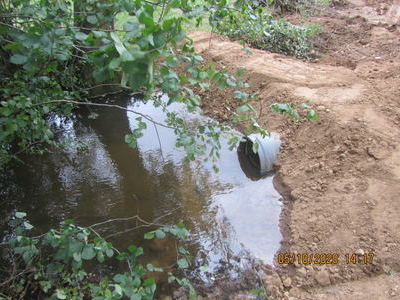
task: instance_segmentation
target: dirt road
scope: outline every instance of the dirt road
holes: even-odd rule
[[[322,25],[324,31],[321,35],[318,49],[322,56],[314,62],[306,62],[281,55],[253,49],[253,56],[247,56],[241,45],[214,35],[211,39],[208,33],[197,32],[192,34],[197,48],[207,60],[229,69],[246,68],[253,91],[258,93],[261,101],[253,105],[261,112],[266,127],[281,134],[283,145],[277,166],[276,184],[284,196],[284,208],[281,225],[284,239],[280,253],[307,254],[339,254],[339,264],[276,264],[276,270],[264,278],[267,289],[274,299],[400,299],[400,277],[395,273],[400,271],[400,19],[400,1],[374,1],[352,0],[346,6],[330,8],[308,18],[307,22]],[[269,104],[276,102],[302,103],[309,99],[320,114],[320,121],[316,123],[291,120],[269,112]],[[230,113],[225,107],[236,108],[237,100],[228,97],[226,92],[214,90],[205,94],[204,110],[222,121],[228,121]],[[362,262],[346,262],[345,255],[355,253]],[[364,264],[363,258],[374,253],[373,263]],[[289,16],[290,21],[297,22],[300,18],[296,16]]]

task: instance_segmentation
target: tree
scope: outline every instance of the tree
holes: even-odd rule
[[[246,102],[251,96],[243,90],[249,86],[224,70],[219,70],[205,64],[201,56],[195,52],[192,40],[186,35],[184,24],[190,22],[200,23],[207,11],[210,23],[214,24],[229,12],[239,9],[224,0],[208,0],[201,3],[185,0],[120,0],[98,1],[94,0],[78,1],[74,4],[71,0],[58,1],[42,0],[2,0],[0,4],[0,55],[5,67],[1,69],[0,92],[1,97],[0,116],[0,160],[3,165],[24,151],[42,152],[50,145],[57,145],[52,130],[46,122],[46,116],[52,112],[68,115],[77,105],[102,105],[88,101],[88,95],[97,86],[113,86],[142,92],[145,98],[152,98],[154,105],[162,105],[166,111],[172,102],[183,102],[189,111],[200,112],[201,99],[194,91],[207,89],[211,86],[237,89],[231,98],[242,103],[234,117],[233,122],[248,122],[249,126],[247,133],[254,131],[268,133],[258,125],[255,110]],[[173,127],[178,137],[178,145],[186,150],[188,160],[194,160],[195,156],[204,155],[208,146],[213,159],[218,157],[219,138],[228,128],[215,121],[208,121],[194,128],[173,112],[169,112],[167,122],[162,124],[153,121],[158,126]],[[128,143],[134,147],[144,127],[143,118],[152,119],[137,112],[138,116],[136,129],[125,138]],[[168,94],[168,102],[153,96],[161,93]],[[235,144],[241,140],[241,136],[232,136],[231,143]],[[86,80],[82,73],[89,73],[93,80]],[[122,25],[114,28],[116,21],[122,19]]]

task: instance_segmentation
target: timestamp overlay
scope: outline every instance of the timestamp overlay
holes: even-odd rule
[[[300,264],[310,264],[327,265],[331,264],[335,265],[342,264],[373,264],[375,258],[375,254],[371,252],[371,253],[358,254],[354,253],[346,253],[342,254],[334,253],[277,253],[277,261],[279,265]]]

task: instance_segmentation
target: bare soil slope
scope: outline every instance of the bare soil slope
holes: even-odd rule
[[[280,55],[253,49],[253,56],[247,56],[239,44],[217,36],[199,32],[192,33],[196,47],[207,59],[229,69],[246,68],[248,72],[247,76],[253,90],[259,93],[261,101],[255,104],[263,117],[263,122],[268,128],[281,134],[283,146],[277,166],[276,184],[284,194],[285,207],[282,216],[282,230],[285,238],[280,253],[340,253],[340,264],[306,264],[276,265],[276,270],[264,278],[269,293],[276,299],[400,299],[399,276],[393,272],[400,272],[400,31],[400,1],[373,1],[353,0],[346,6],[323,12],[310,18],[310,22],[321,24],[325,30],[321,37],[320,50],[323,55],[316,63],[306,62]],[[274,102],[287,102],[300,103],[310,99],[320,114],[320,121],[316,123],[290,120],[270,112],[269,105]],[[225,107],[235,108],[239,104],[225,92],[213,90],[204,94],[204,110],[222,121],[227,121],[230,113]],[[345,264],[345,253],[375,253],[374,264]],[[297,16],[291,16],[292,22]]]

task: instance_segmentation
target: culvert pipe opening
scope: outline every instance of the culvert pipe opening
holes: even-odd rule
[[[273,171],[273,165],[277,158],[277,154],[279,153],[281,142],[278,134],[272,133],[268,136],[264,137],[260,134],[252,134],[245,137],[245,141],[240,143],[238,149],[238,156],[241,167],[246,176],[254,180],[257,180]],[[257,154],[253,152],[253,143],[258,143],[259,145]]]

